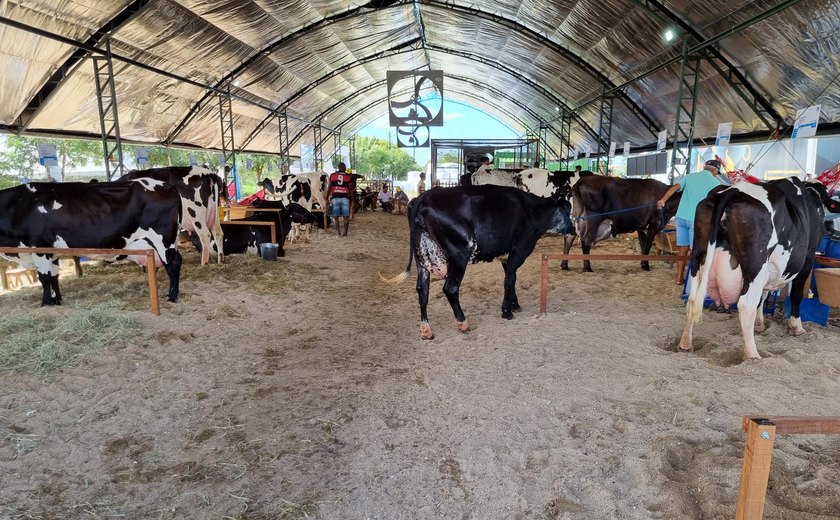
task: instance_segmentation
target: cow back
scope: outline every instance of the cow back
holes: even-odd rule
[[[572,216],[585,218],[585,222],[598,222],[602,219],[610,219],[613,224],[613,234],[633,232],[651,225],[661,229],[675,215],[681,197],[679,192],[675,194],[667,201],[664,213],[655,205],[669,189],[668,185],[654,179],[624,179],[599,175],[583,176],[571,189],[572,199]]]

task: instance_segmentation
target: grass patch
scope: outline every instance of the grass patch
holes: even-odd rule
[[[89,307],[75,306],[68,315],[50,315],[39,309],[0,316],[0,370],[13,370],[41,374],[76,366],[83,360],[109,346],[117,340],[126,340],[142,335],[142,324],[137,318],[121,310],[124,306],[123,302],[114,300]]]

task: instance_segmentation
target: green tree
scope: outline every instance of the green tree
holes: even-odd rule
[[[391,145],[387,141],[372,137],[356,137],[356,160],[357,164],[353,165],[353,169],[370,178],[384,177],[399,180],[406,180],[408,171],[420,169],[411,156],[403,150]]]
[[[444,152],[438,159],[437,163],[459,163],[461,160],[457,153],[449,152]]]
[[[100,141],[90,140],[60,139],[33,138],[21,136],[11,135],[6,138],[5,147],[0,153],[0,169],[5,173],[15,172],[19,175],[25,175],[31,178],[34,174],[38,161],[37,144],[44,143],[55,145],[58,159],[58,166],[61,180],[64,180],[68,168],[83,166],[91,162],[102,162],[102,146]]]

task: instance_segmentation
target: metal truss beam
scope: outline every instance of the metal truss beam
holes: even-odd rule
[[[669,183],[673,183],[678,164],[690,167],[690,162],[697,103],[698,88],[702,62],[704,58],[703,53],[689,53],[690,44],[687,38],[683,43],[683,57],[681,63],[677,106],[676,110],[674,135]]]
[[[100,125],[100,129],[107,180],[111,180],[124,174],[124,165],[121,142],[116,91],[115,87],[113,65],[110,55],[110,40],[106,37],[104,41],[106,53],[105,57],[97,56],[92,59],[95,82],[95,89]]]
[[[3,16],[0,16],[0,24],[8,26],[58,42],[88,51],[89,53],[102,56],[106,55],[106,51],[79,41]],[[203,89],[216,94],[225,93],[220,88],[197,81],[124,56],[115,53],[111,53],[112,60],[116,60],[179,82]],[[274,106],[268,106],[251,98],[231,92],[231,97],[243,103],[271,112],[275,110]],[[22,132],[19,126],[0,125],[0,128],[10,128],[15,132]],[[311,121],[292,115],[287,116],[306,123],[311,123]],[[35,132],[41,134],[47,133],[62,134],[60,130],[48,132]],[[162,144],[169,146],[172,142],[164,140]]]
[[[560,158],[564,164],[566,169],[568,169],[568,160],[571,154],[573,147],[571,144],[571,127],[573,116],[571,112],[564,111],[560,117],[561,126],[560,135],[561,145]]]
[[[18,116],[20,130],[25,131],[38,115],[46,104],[88,55],[89,51],[78,47],[64,62],[58,66]],[[96,47],[106,38],[135,17],[155,0],[134,0],[127,6],[92,34],[84,43],[90,46]]]
[[[349,167],[355,170],[357,168],[356,161],[356,153],[355,140],[355,136],[348,138],[348,149],[349,147],[348,153],[349,157],[348,158],[350,163]]]
[[[315,166],[315,171],[323,171],[323,154],[322,149],[324,142],[322,139],[322,133],[320,124],[316,120],[316,124],[312,125],[313,131],[313,155]]]
[[[289,151],[290,144],[289,141],[289,136],[288,119],[285,110],[276,116],[278,120],[278,133],[280,157],[279,165],[280,175],[287,174],[291,163]]]
[[[700,41],[688,49],[688,54],[695,54],[711,46],[724,39],[740,32],[751,26],[756,24],[798,3],[803,0],[787,0],[769,9],[709,38],[703,39],[701,36]],[[682,55],[678,55],[628,80],[623,83],[609,89],[606,93],[618,92],[637,82],[682,60]],[[597,101],[601,97],[598,95],[593,95],[579,102],[577,109]]]
[[[605,158],[603,174],[607,175],[609,171],[609,161],[610,163],[609,151],[611,146],[612,132],[613,108],[615,98],[615,94],[605,95],[601,96],[601,104],[599,114],[599,130],[598,149],[596,157],[600,168],[602,157]]]
[[[707,59],[718,73],[733,89],[738,96],[745,102],[768,129],[772,130],[785,121],[765,95],[714,45],[707,46],[708,54]],[[703,37],[698,30],[659,0],[630,0],[640,6],[655,18],[663,18],[665,22],[675,24],[684,32],[698,42],[703,41]]]
[[[591,75],[600,83],[614,87],[613,81],[604,74],[590,62],[554,41],[544,36],[535,30],[512,19],[476,8],[458,5],[441,0],[416,0],[422,5],[427,5],[494,22],[519,35],[524,36],[546,47]],[[645,110],[622,91],[620,92],[621,100],[626,104],[633,114],[637,116],[645,127],[650,129],[659,128],[659,124]],[[653,131],[653,136],[658,132]]]
[[[231,172],[236,172],[236,151],[234,135],[234,126],[231,97],[229,93],[227,95],[223,94],[218,95],[222,145],[223,159],[224,166],[231,166]],[[228,169],[224,167],[224,181],[226,185],[228,181]]]

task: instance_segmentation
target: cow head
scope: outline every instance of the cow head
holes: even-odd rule
[[[269,178],[264,178],[260,183],[259,181],[258,186],[264,188],[267,192],[271,194],[275,194],[275,188],[273,183]]]
[[[819,182],[811,181],[806,184],[806,186],[815,192],[819,197],[822,204],[827,211],[831,213],[840,213],[840,202],[831,198],[825,185]]]
[[[549,231],[559,234],[566,235],[574,233],[574,227],[572,219],[570,218],[571,204],[568,200],[561,198],[551,198],[557,202],[557,210],[553,216],[552,227]]]

